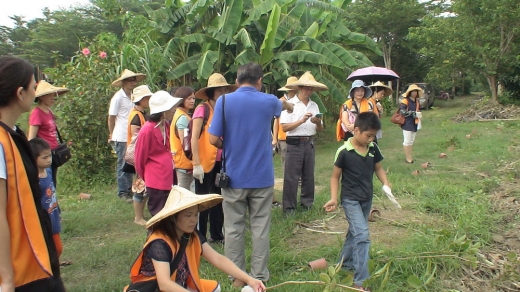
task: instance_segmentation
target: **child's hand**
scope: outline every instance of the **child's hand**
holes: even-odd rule
[[[326,212],[331,212],[335,210],[338,204],[336,200],[330,200],[322,207],[324,208]]]

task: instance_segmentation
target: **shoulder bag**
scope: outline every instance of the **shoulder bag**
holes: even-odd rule
[[[51,151],[52,153],[52,162],[56,167],[60,167],[61,166],[70,160],[71,156],[71,152],[68,146],[66,142],[65,144],[56,125],[56,131],[60,145],[56,148]]]
[[[126,290],[126,292],[159,292],[159,286],[156,278],[153,280],[138,282],[130,284]],[[179,250],[174,258],[172,262],[170,273],[170,278],[176,270],[185,252],[186,247],[189,239],[189,235],[187,239],[185,235],[181,237],[181,241]]]
[[[222,97],[222,106],[223,132],[222,149],[222,153],[221,168],[220,172],[216,174],[215,182],[215,186],[219,187],[220,188],[227,188],[229,185],[229,180],[230,180],[226,173],[225,168],[226,170],[225,159],[225,154],[224,145],[226,138],[225,134],[226,130],[225,111],[224,112],[225,104],[225,99],[226,95],[224,94]]]

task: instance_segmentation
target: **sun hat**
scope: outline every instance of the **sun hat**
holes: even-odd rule
[[[153,95],[153,93],[152,93],[147,85],[141,85],[133,89],[131,97],[131,101],[134,103],[138,102],[144,98],[144,97]]]
[[[221,195],[216,194],[198,195],[184,188],[174,185],[170,192],[164,207],[146,223],[146,228],[150,228],[157,223],[177,213],[194,206],[198,206],[198,212],[206,210],[220,203],[223,199]]]
[[[46,81],[42,80],[38,83],[35,94],[35,98],[41,97],[46,95],[51,94],[61,95],[66,93],[70,90],[69,89],[64,87],[57,87],[52,85]]]
[[[371,85],[368,86],[371,88],[384,88],[385,91],[384,96],[390,96],[393,92],[394,91],[390,87],[379,81],[377,81],[377,82]]]
[[[284,86],[291,90],[296,90],[300,86],[308,87],[312,87],[316,91],[321,91],[326,90],[329,88],[324,84],[320,83],[316,81],[314,77],[311,73],[310,71],[307,71],[295,82],[289,85]]]
[[[150,113],[151,114],[162,113],[181,103],[183,98],[179,98],[171,96],[168,92],[161,90],[156,92],[151,96],[149,103]]]
[[[349,98],[352,98],[352,91],[356,88],[362,87],[365,88],[365,93],[364,97],[367,98],[371,96],[372,96],[372,91],[370,87],[366,86],[362,80],[355,80],[352,84],[352,86],[349,92]]]
[[[423,94],[423,89],[418,86],[415,84],[411,84],[408,88],[405,93],[402,94],[403,97],[408,97],[408,94],[414,90],[417,90],[418,92],[418,98],[422,98]]]
[[[291,89],[287,88],[287,86],[292,84],[298,81],[298,78],[294,76],[290,76],[292,77],[288,77],[286,82],[285,86],[277,90],[280,91],[289,91],[294,90],[296,89]]]
[[[214,73],[209,77],[208,81],[207,86],[199,90],[195,93],[195,97],[201,99],[209,99],[205,91],[209,88],[228,87],[229,91],[229,92],[233,92],[237,89],[237,85],[228,84],[225,78],[222,74],[218,73]]]
[[[114,81],[113,81],[111,85],[115,87],[120,87],[122,86],[122,82],[125,78],[126,79],[133,77],[136,77],[137,82],[139,82],[145,79],[146,77],[146,75],[141,73],[135,73],[127,69],[124,69],[124,70],[120,77]]]

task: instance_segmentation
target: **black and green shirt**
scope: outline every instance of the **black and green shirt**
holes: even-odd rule
[[[375,164],[383,160],[383,157],[376,143],[370,143],[366,153],[361,153],[357,152],[351,143],[351,138],[340,147],[339,147],[336,153],[334,165],[342,170],[341,189],[341,198],[345,198],[357,201],[366,201],[372,199],[373,195],[373,176],[375,169]]]

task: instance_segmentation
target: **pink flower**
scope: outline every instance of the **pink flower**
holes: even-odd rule
[[[84,48],[82,51],[82,53],[84,56],[88,56],[90,54],[90,50],[88,48]]]
[[[99,57],[103,59],[107,57],[107,53],[103,51],[99,53]]]

